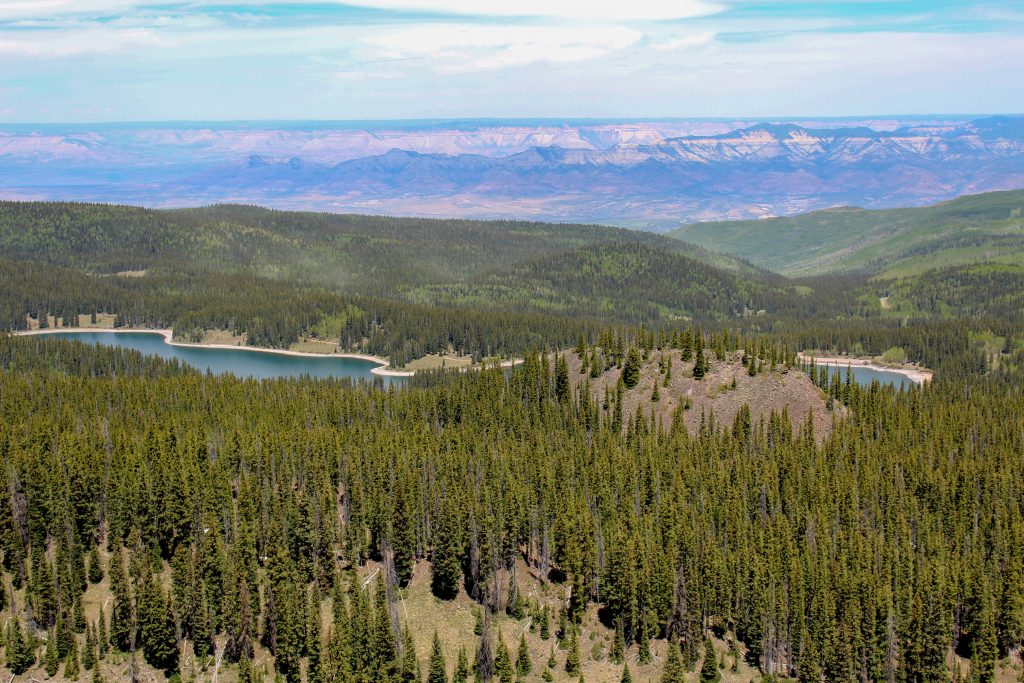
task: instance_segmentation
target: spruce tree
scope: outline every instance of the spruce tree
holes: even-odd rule
[[[695,347],[694,351],[695,363],[693,373],[694,379],[701,380],[705,376],[707,369],[707,360],[704,351],[704,339],[702,333],[698,327],[694,335],[695,341]]]
[[[561,403],[568,403],[571,396],[571,388],[568,371],[567,363],[563,355],[559,354],[556,359],[555,374],[555,396],[557,401]]]
[[[705,648],[704,659],[700,673],[700,679],[701,683],[717,683],[721,680],[721,676],[712,642],[709,637],[705,641]]]
[[[112,645],[122,652],[128,652],[134,644],[134,624],[131,593],[122,555],[119,546],[111,552],[109,568],[112,603],[109,630],[109,639]]]
[[[55,633],[51,632],[47,641],[44,654],[44,669],[49,677],[55,676],[60,667],[61,659],[59,655]]]
[[[640,378],[641,360],[639,352],[635,347],[630,347],[622,371],[622,382],[626,389],[633,389],[638,383]]]
[[[461,537],[451,502],[446,497],[441,503],[437,520],[432,532],[433,540],[431,555],[432,576],[431,587],[435,596],[445,600],[452,600],[457,596],[462,578],[462,562]]]
[[[89,670],[93,669],[96,663],[96,646],[93,625],[88,625],[86,631],[86,637],[84,647],[82,651],[81,660],[82,666],[85,670]]]
[[[101,563],[100,555],[98,550],[98,546],[94,545],[90,551],[88,565],[88,581],[92,584],[97,584],[102,581],[104,574]]]
[[[415,562],[416,548],[416,541],[409,495],[404,485],[399,485],[394,504],[394,512],[392,520],[391,541],[391,549],[393,553],[393,561],[398,580],[399,586],[403,587],[407,586],[412,577]]]
[[[35,653],[36,645],[35,640],[30,633],[23,631],[19,619],[15,616],[10,619],[7,629],[6,647],[5,651],[7,666],[14,675],[20,675],[35,665],[36,659]]]
[[[580,667],[580,652],[577,634],[573,628],[570,638],[568,653],[566,660],[565,669],[568,674],[573,675],[579,673]]]
[[[679,650],[679,646],[675,642],[668,640],[666,644],[667,648],[666,662],[661,677],[661,683],[685,683],[685,670]]]
[[[494,650],[492,628],[489,616],[489,612],[485,609],[484,614],[483,626],[480,641],[477,652],[476,663],[476,673],[477,679],[484,682],[490,681],[494,674],[496,666]]]
[[[626,664],[623,669],[622,675],[620,679],[620,683],[632,683],[632,678],[628,664]]]
[[[427,683],[448,683],[446,668],[446,664],[438,634],[435,629],[433,640],[428,672]]]
[[[461,646],[459,652],[456,666],[452,680],[452,683],[468,683],[468,679],[470,674],[470,669],[465,646]]]
[[[504,641],[503,637],[499,634],[497,650],[494,665],[495,673],[501,683],[512,683],[515,675],[515,671],[511,659],[510,654]]]
[[[532,662],[528,644],[524,632],[520,638],[517,655],[516,666],[517,674],[521,677],[528,675],[532,669]]]
[[[146,661],[153,666],[169,674],[178,668],[178,651],[175,625],[168,601],[164,596],[156,578],[149,569],[148,564],[140,581],[137,610],[140,642]]]
[[[70,681],[77,681],[80,674],[80,669],[77,646],[73,643],[65,658],[64,665],[63,677]]]

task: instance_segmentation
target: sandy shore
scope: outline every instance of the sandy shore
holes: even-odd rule
[[[932,371],[915,365],[893,366],[880,365],[872,360],[846,357],[827,357],[811,356],[801,352],[796,355],[800,360],[808,362],[812,360],[818,365],[824,365],[844,367],[848,365],[867,368],[878,371],[891,372],[901,374],[919,384],[925,381],[931,381],[933,377]]]
[[[371,373],[380,376],[409,377],[415,374],[411,371],[397,370],[389,367],[389,359],[369,354],[347,353],[336,353],[328,354],[301,352],[282,349],[226,344],[209,344],[178,342],[173,340],[173,329],[133,328],[121,328],[117,329],[99,328],[65,327],[67,328],[50,328],[39,330],[14,331],[14,335],[25,336],[66,333],[137,333],[160,334],[168,345],[182,347],[205,348],[248,351],[315,358],[349,358],[368,361],[378,365],[371,369]]]

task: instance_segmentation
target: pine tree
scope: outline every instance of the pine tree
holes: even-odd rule
[[[464,645],[460,649],[455,670],[453,676],[452,683],[468,683],[468,678],[470,674],[469,664],[467,655]]]
[[[169,674],[178,667],[178,651],[175,625],[168,601],[164,596],[159,584],[147,565],[146,570],[140,580],[137,609],[140,642],[146,661],[155,667]]]
[[[61,660],[58,649],[55,633],[51,632],[47,641],[44,654],[44,669],[49,677],[55,676],[60,666]]]
[[[89,553],[88,570],[88,581],[92,584],[97,584],[102,581],[104,574],[101,563],[100,555],[98,550],[98,546],[94,545]]]
[[[573,630],[570,639],[565,668],[568,674],[573,675],[579,673],[580,665],[580,652],[578,638],[574,628]]]
[[[661,683],[685,683],[685,670],[679,650],[679,646],[670,640],[666,642],[667,648],[667,653],[666,660],[661,679]]]
[[[539,621],[540,621],[540,636],[542,640],[548,640],[550,637],[550,615],[548,606],[544,604],[541,614]]]
[[[619,683],[632,683],[632,678],[628,664],[624,666],[621,678]]]
[[[416,546],[415,534],[410,506],[409,495],[404,485],[399,485],[395,497],[391,536],[391,549],[393,553],[393,561],[398,580],[399,586],[403,587],[407,586],[412,577],[415,562]]]
[[[701,380],[705,376],[707,369],[707,360],[704,351],[704,339],[702,333],[698,327],[694,335],[695,341],[695,347],[694,351],[695,363],[693,373],[694,379]]]
[[[109,631],[109,639],[112,645],[122,652],[128,652],[134,645],[134,622],[131,592],[119,545],[112,551],[109,564],[110,586],[113,599],[112,604]]]
[[[89,670],[93,669],[96,663],[96,646],[93,627],[89,625],[86,630],[86,635],[85,644],[82,653],[81,659],[82,665],[85,670]]]
[[[992,597],[986,582],[983,587],[981,598],[981,608],[975,625],[973,629],[971,666],[973,678],[980,683],[991,683],[994,679],[996,661],[999,653]]]
[[[102,609],[100,609],[99,614],[97,628],[97,645],[98,659],[101,660],[105,658],[109,641],[107,632],[105,615]]]
[[[77,648],[73,641],[72,645],[65,658],[63,676],[70,681],[77,681],[80,674],[80,669]]]
[[[443,600],[452,600],[458,595],[459,585],[462,579],[462,554],[459,527],[456,521],[451,502],[446,497],[441,504],[437,520],[433,530],[433,545],[431,553],[432,576],[431,583],[432,593]]]
[[[721,680],[721,675],[712,643],[709,638],[705,640],[705,650],[704,659],[700,673],[700,681],[703,683],[716,683]]]
[[[622,626],[617,623],[615,631],[615,635],[612,648],[610,655],[610,660],[616,664],[622,664],[625,657],[625,641]]]
[[[516,672],[521,677],[528,675],[532,669],[532,662],[528,645],[524,632],[520,638],[518,649],[516,664]]]
[[[484,682],[490,681],[495,672],[496,665],[494,652],[492,628],[489,616],[489,612],[485,609],[484,614],[483,626],[480,641],[477,652],[476,663],[476,675],[477,679]]]
[[[638,384],[640,377],[640,372],[641,360],[639,352],[635,347],[631,347],[628,352],[622,372],[622,381],[626,389],[632,389]]]
[[[415,644],[411,633],[407,625],[403,630],[403,642],[401,654],[400,679],[405,683],[418,683],[421,679],[418,660],[417,661],[415,650]]]
[[[433,640],[428,673],[427,683],[448,683],[446,668],[446,664],[438,634],[435,629]]]
[[[23,673],[35,665],[36,659],[35,655],[36,643],[31,634],[23,631],[18,617],[12,617],[8,623],[5,654],[8,669],[17,676]]]
[[[306,642],[307,662],[307,683],[324,683],[324,674],[322,664],[321,615],[319,600],[319,593],[314,589],[309,592],[306,612],[307,616]]]
[[[495,672],[500,683],[512,683],[515,673],[509,652],[502,636],[499,634],[497,650],[494,664]]]
[[[555,374],[555,398],[561,403],[568,403],[571,396],[570,384],[567,363],[561,354],[556,357]]]

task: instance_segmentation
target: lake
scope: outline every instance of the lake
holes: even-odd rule
[[[862,366],[849,366],[853,373],[853,380],[860,385],[867,386],[876,380],[882,385],[892,385],[898,388],[905,388],[916,384],[912,379],[901,373],[876,369]],[[819,368],[823,370],[827,368],[830,376],[839,371],[841,379],[845,381],[847,366],[831,364],[826,365],[818,364]]]
[[[95,344],[136,350],[144,354],[169,359],[174,358],[202,371],[261,379],[306,376],[321,378],[349,378],[355,381],[362,379],[369,381],[382,380],[385,385],[402,382],[403,377],[378,376],[370,372],[379,364],[362,359],[327,356],[303,356],[248,350],[243,347],[232,349],[172,345],[167,343],[161,333],[133,331],[115,332],[69,332],[50,332],[49,336]]]

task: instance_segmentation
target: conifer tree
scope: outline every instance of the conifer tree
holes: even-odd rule
[[[104,574],[101,563],[100,555],[98,550],[98,546],[94,545],[90,551],[88,565],[88,581],[92,584],[97,584],[102,581]]]
[[[622,675],[620,679],[620,683],[632,683],[632,678],[628,664],[626,664],[623,669]]]
[[[400,679],[406,683],[418,683],[421,679],[419,665],[415,651],[415,644],[411,633],[406,625],[403,631],[403,642],[401,654]]]
[[[84,647],[82,651],[81,660],[82,666],[85,670],[89,670],[93,669],[96,663],[96,645],[93,626],[88,624],[86,631],[86,637]]]
[[[491,680],[495,673],[496,666],[493,642],[492,626],[490,620],[489,611],[484,610],[483,626],[480,641],[477,652],[475,672],[477,679],[485,683]]]
[[[701,683],[716,683],[721,680],[721,675],[712,643],[709,637],[705,641],[705,648],[704,659],[700,673],[700,679]]]
[[[627,390],[635,387],[639,381],[640,377],[641,360],[639,352],[635,347],[630,347],[623,367],[621,376],[623,384]]]
[[[572,629],[565,666],[566,672],[571,675],[579,674],[580,664],[580,652],[578,638],[575,629]]]
[[[119,545],[111,553],[109,566],[110,582],[112,597],[112,604],[109,631],[109,639],[112,645],[122,652],[127,652],[132,649],[135,639],[131,592]]]
[[[96,634],[98,659],[102,660],[106,655],[108,643],[109,643],[105,616],[103,610],[100,608],[98,619]]]
[[[47,641],[44,654],[44,669],[49,677],[55,676],[60,666],[61,660],[58,649],[55,633],[51,632]]]
[[[433,531],[433,544],[431,554],[431,564],[432,570],[431,587],[434,595],[445,600],[451,600],[457,596],[462,576],[461,560],[462,554],[459,529],[451,503],[446,496],[442,501]]]
[[[512,683],[515,673],[509,652],[503,638],[499,633],[497,650],[494,665],[494,669],[500,683]]]
[[[319,600],[319,593],[314,589],[309,592],[306,612],[307,616],[306,648],[307,654],[307,683],[324,683],[324,674],[322,663],[321,616]]]
[[[985,582],[981,596],[981,606],[976,623],[973,628],[971,665],[972,677],[980,683],[990,683],[994,680],[996,663],[999,654],[994,611],[992,603],[992,596]]]
[[[427,683],[448,683],[446,664],[437,630],[435,630],[433,638],[432,647],[429,665]]]
[[[705,376],[707,369],[707,360],[704,351],[704,339],[702,333],[698,327],[694,335],[695,343],[694,351],[695,363],[693,373],[694,379],[701,380]]]
[[[147,564],[140,581],[137,599],[137,614],[140,644],[146,659],[151,665],[168,673],[177,669],[178,653],[175,625],[170,607],[157,580]]]
[[[458,656],[457,663],[452,680],[452,683],[468,683],[468,678],[470,674],[470,669],[465,647],[461,646]]]
[[[36,659],[35,653],[36,645],[31,633],[24,633],[19,619],[15,616],[10,619],[8,624],[5,651],[7,667],[16,676],[23,673],[35,665]]]
[[[398,580],[399,586],[403,587],[407,586],[412,577],[416,552],[416,540],[408,493],[404,485],[399,484],[395,498],[391,534],[391,549],[393,553],[393,561]]]
[[[80,668],[77,648],[74,641],[65,658],[64,663],[63,677],[70,681],[77,681],[80,674]]]
[[[532,662],[528,645],[524,632],[520,637],[518,648],[516,664],[516,672],[521,677],[528,675],[532,670]]]
[[[671,640],[666,642],[667,648],[666,660],[661,679],[661,683],[685,683],[685,670],[679,650],[679,646]]]
[[[571,394],[571,387],[569,379],[567,363],[563,355],[559,354],[556,359],[555,374],[555,396],[557,401],[564,404],[569,401]]]

